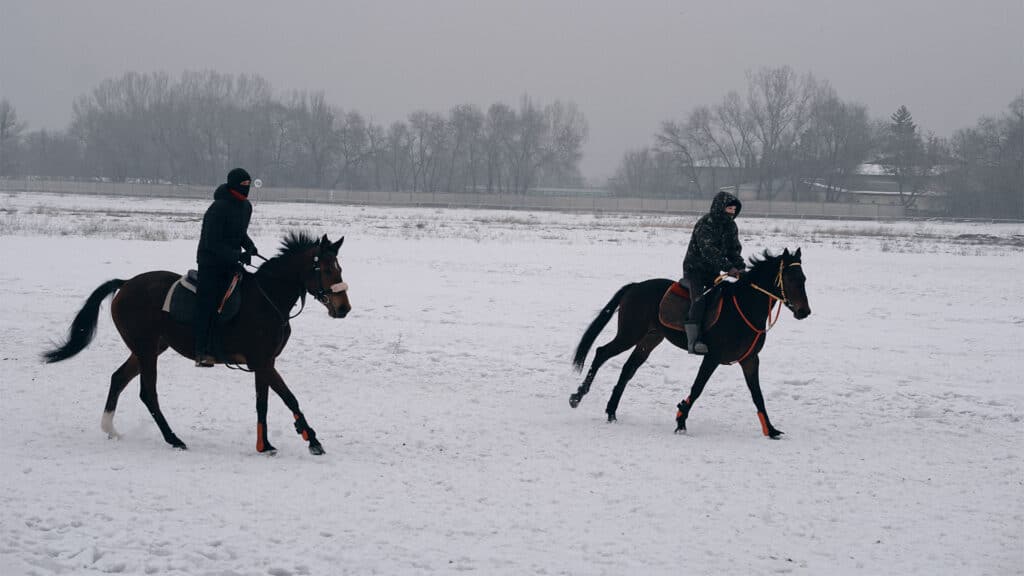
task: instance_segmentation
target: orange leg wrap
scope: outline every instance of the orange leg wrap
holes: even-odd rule
[[[301,434],[304,441],[308,441],[309,439],[307,430],[303,430]],[[294,419],[296,420],[300,419],[298,414],[293,414]]]
[[[686,406],[692,407],[691,400],[690,402],[690,397],[688,397],[683,401],[688,405]],[[681,410],[677,410],[676,419],[680,418],[684,415],[683,414]]]
[[[769,436],[769,431],[765,414],[762,412],[758,412],[758,417],[761,424],[762,430],[764,436]]]
[[[263,452],[265,447],[263,426],[258,423],[257,426],[257,441],[256,448],[258,452]]]

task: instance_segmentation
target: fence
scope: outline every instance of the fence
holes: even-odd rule
[[[271,201],[435,207],[571,211],[580,212],[606,212],[680,214],[703,213],[709,209],[709,199],[624,197],[602,196],[580,193],[534,195],[487,193],[407,192],[328,190],[302,188],[264,188],[252,191],[251,198],[256,201]],[[124,182],[23,179],[0,179],[0,191],[168,198],[184,198],[207,199],[212,196],[212,186],[199,186]],[[881,220],[902,218],[906,215],[903,207],[888,205],[810,202],[743,200],[743,216],[810,218],[861,219]]]

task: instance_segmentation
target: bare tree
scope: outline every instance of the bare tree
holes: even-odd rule
[[[513,148],[513,132],[517,117],[515,111],[505,103],[495,103],[488,108],[484,131],[484,152],[486,157],[487,187],[488,192],[505,191],[506,173],[507,169],[504,161],[509,150]]]
[[[384,174],[387,158],[387,135],[383,127],[370,121],[367,125],[366,131],[367,145],[367,156],[370,166],[371,175],[370,178],[372,190],[384,190]]]
[[[25,123],[19,121],[16,110],[7,99],[1,99],[0,104],[0,176],[12,176],[15,171],[15,159],[21,133],[26,127]]]
[[[661,149],[670,153],[677,165],[684,180],[697,197],[706,196],[702,186],[705,171],[713,170],[717,159],[728,160],[726,151],[717,134],[713,123],[715,118],[708,106],[699,106],[691,112],[685,123],[663,122],[661,131],[655,137]]]
[[[367,136],[367,123],[360,113],[353,111],[339,116],[337,122],[338,152],[339,156],[337,176],[333,186],[337,187],[342,184],[350,188],[359,186],[358,175],[359,169],[369,156],[369,142]]]
[[[813,93],[814,79],[810,74],[801,79],[788,65],[777,68],[763,68],[748,74],[748,99],[754,138],[760,146],[760,157],[758,163],[758,196],[771,200],[777,195],[776,180],[782,175],[787,159],[792,155],[792,148],[802,130],[807,117],[807,105]]]
[[[545,123],[545,151],[540,155],[546,162],[541,168],[541,178],[548,184],[559,186],[579,186],[583,180],[578,168],[582,155],[582,148],[589,135],[589,125],[585,117],[575,103],[557,101],[545,107],[544,111]]]
[[[399,121],[393,123],[388,130],[387,141],[387,147],[389,154],[390,173],[392,178],[391,189],[397,191],[410,190],[409,176],[412,170],[413,160],[413,137],[406,122]]]
[[[811,189],[819,189],[824,192],[826,201],[834,201],[838,199],[842,188],[861,163],[865,160],[873,145],[870,125],[866,107],[861,104],[842,102],[831,87],[825,84],[810,104],[809,117],[806,128],[799,140],[798,152],[802,169],[797,175]]]
[[[447,176],[447,190],[452,192],[461,191],[468,187],[471,190],[476,190],[477,184],[478,163],[481,153],[484,119],[484,115],[476,106],[466,104],[455,107],[451,110],[449,123],[451,130],[452,139]]]

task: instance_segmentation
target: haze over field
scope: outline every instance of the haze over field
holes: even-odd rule
[[[575,100],[591,127],[580,168],[585,177],[601,180],[613,174],[625,150],[650,145],[661,121],[682,117],[695,106],[716,102],[729,90],[744,91],[747,71],[785,65],[830,81],[842,97],[865,104],[874,116],[885,117],[902,104],[910,106],[919,125],[944,137],[985,115],[999,113],[1020,93],[1024,67],[1024,4],[1017,0],[992,0],[981,3],[918,0],[845,2],[812,0],[713,2],[646,0],[626,3],[610,1],[430,2],[309,2],[287,7],[268,1],[142,3],[125,0],[99,2],[5,2],[0,9],[0,95],[9,99],[32,128],[63,129],[71,119],[72,101],[104,80],[127,71],[180,73],[186,69],[261,74],[281,90],[324,90],[329,101],[387,124],[419,109],[443,111],[463,102],[485,107],[495,101],[514,103],[524,92],[543,102]]]

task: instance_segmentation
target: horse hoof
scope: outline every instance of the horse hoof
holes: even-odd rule
[[[309,447],[309,452],[313,455],[319,456],[325,454],[325,452],[321,445],[318,444],[314,445],[311,444]]]
[[[172,447],[179,450],[187,450],[187,446],[182,442],[179,440],[175,442],[171,442]]]
[[[779,440],[778,439],[785,433],[779,430],[773,429],[771,430],[770,430],[768,435],[769,439]]]
[[[607,416],[607,422],[611,423],[612,422],[617,422],[617,419],[615,413],[608,413]]]
[[[576,408],[579,404],[581,399],[578,394],[573,394],[570,396],[569,403],[571,407],[572,408]]]
[[[688,430],[684,427],[686,426],[678,427],[678,425],[674,432],[676,434],[686,434]]]

